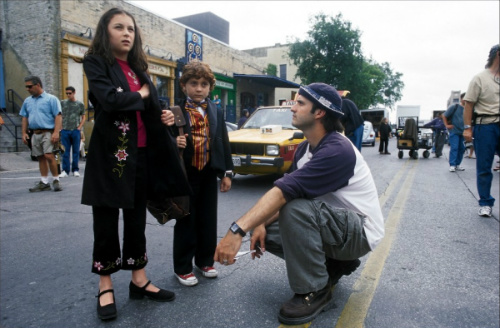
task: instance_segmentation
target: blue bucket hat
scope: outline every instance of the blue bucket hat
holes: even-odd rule
[[[342,104],[342,100],[335,88],[327,84],[323,83],[313,83],[306,86],[301,86],[298,92],[299,95],[303,96],[312,102],[318,107],[326,110],[332,113],[337,117],[340,117],[344,115],[343,111],[341,109]]]

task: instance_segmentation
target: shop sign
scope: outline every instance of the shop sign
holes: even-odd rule
[[[165,76],[170,76],[170,69],[164,66],[156,64],[150,63],[148,63],[149,72],[153,74]]]
[[[202,35],[188,29],[186,29],[186,56],[189,62],[196,60],[203,61],[203,37]]]
[[[85,54],[88,50],[88,47],[81,45],[73,43],[69,43],[68,50],[70,56],[79,57],[79,58],[83,58]]]
[[[232,90],[234,89],[234,84],[222,81],[216,80],[216,86],[218,87],[227,89]]]

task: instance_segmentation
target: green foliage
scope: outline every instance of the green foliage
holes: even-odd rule
[[[323,14],[315,15],[312,29],[308,33],[308,38],[304,41],[297,40],[291,44],[288,55],[293,64],[298,68],[296,76],[300,78],[305,85],[315,82],[323,82],[334,86],[340,90],[350,90],[349,98],[355,102],[360,109],[383,104],[388,107],[392,107],[401,97],[404,84],[401,80],[402,74],[397,72],[393,72],[388,62],[379,64],[369,59],[365,59],[362,53],[360,39],[361,33],[358,29],[354,29],[349,21],[345,21],[340,14],[333,18]]]
[[[277,66],[274,64],[268,64],[267,68],[265,69],[265,73],[268,75],[273,76],[277,76]]]

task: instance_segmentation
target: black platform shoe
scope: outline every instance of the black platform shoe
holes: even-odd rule
[[[117,311],[115,303],[114,293],[114,289],[109,289],[101,292],[96,296],[97,300],[97,311],[98,317],[102,320],[111,320],[116,318],[117,316]],[[100,305],[100,297],[109,292],[113,294],[113,303],[103,306]]]
[[[129,297],[132,299],[141,299],[145,296],[155,301],[162,302],[167,302],[175,300],[175,294],[172,292],[167,290],[161,289],[157,292],[151,292],[146,290],[146,288],[152,281],[148,281],[143,287],[136,286],[131,280],[129,287]]]

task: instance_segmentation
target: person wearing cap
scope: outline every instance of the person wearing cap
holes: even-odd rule
[[[469,84],[466,94],[464,98],[465,106],[463,117],[464,123],[464,130],[463,135],[466,142],[473,142],[474,147],[476,154],[476,180],[479,197],[479,207],[478,215],[486,217],[491,217],[495,200],[491,194],[491,188],[493,176],[492,168],[495,152],[500,154],[500,60],[500,46],[497,44],[490,49],[485,69],[474,77]],[[474,125],[473,132],[471,126]]]
[[[278,315],[279,322],[289,325],[297,325],[312,321],[332,299],[332,287],[342,276],[351,274],[360,264],[359,258],[375,248],[384,236],[384,220],[380,206],[376,187],[370,169],[359,151],[343,133],[343,128],[340,122],[342,101],[335,88],[323,83],[314,83],[299,88],[295,106],[291,107],[293,125],[303,131],[306,140],[299,145],[295,154],[291,172],[276,180],[273,187],[247,212],[232,224],[224,238],[218,243],[213,260],[225,265],[232,265],[246,233],[252,230],[250,250],[257,250],[251,257],[259,257],[267,250],[285,260],[289,284],[294,293],[293,297],[282,305]]]

